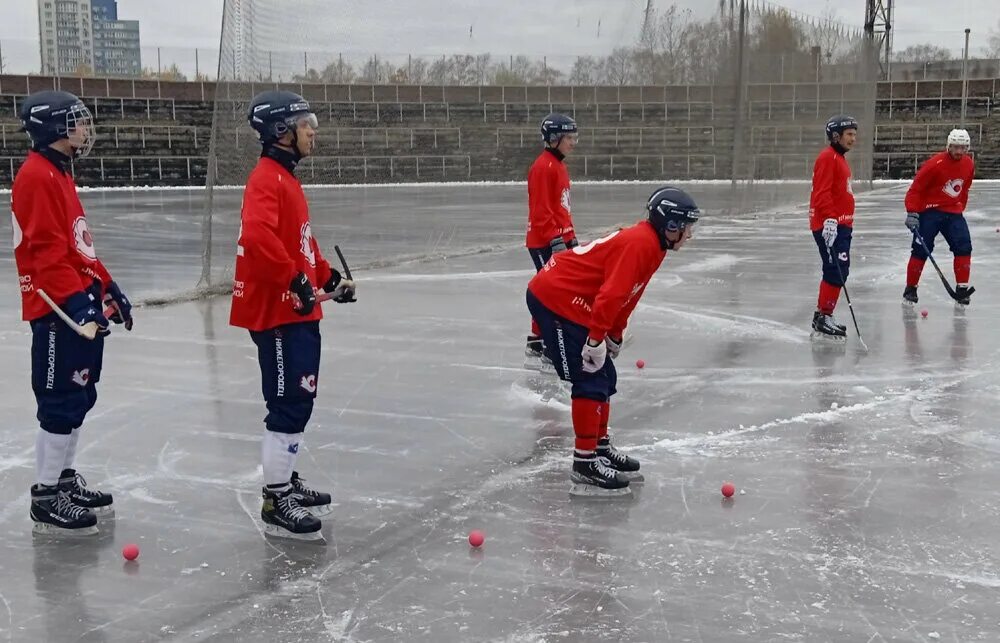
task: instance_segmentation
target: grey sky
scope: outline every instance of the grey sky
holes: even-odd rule
[[[631,43],[639,27],[645,0],[562,0],[561,4],[545,3],[546,7],[560,6],[559,10],[541,10],[538,0],[340,0],[280,0],[294,25],[289,34],[279,30],[274,37],[291,44],[299,33],[312,40],[308,49],[359,54],[373,52],[400,56],[489,51],[496,54],[522,53],[558,59],[560,55],[602,54],[619,45]],[[140,21],[144,66],[156,67],[156,46],[160,46],[164,66],[175,59],[189,72],[194,63],[193,47],[203,48],[199,58],[203,69],[216,52],[223,0],[119,0],[119,16]],[[973,28],[972,53],[986,43],[989,29],[997,29],[1000,18],[1000,0],[896,0],[894,33],[897,50],[918,42],[932,42],[960,53],[965,25]],[[38,68],[36,0],[6,0],[5,19],[0,24],[0,45],[8,71],[21,73]],[[823,0],[780,0],[779,5],[818,17],[833,7],[840,21],[860,29],[863,18],[863,0],[833,3]],[[681,7],[715,8],[714,0],[676,0]],[[655,0],[658,6],[669,6],[669,0]],[[281,14],[275,16],[276,25],[283,19]]]

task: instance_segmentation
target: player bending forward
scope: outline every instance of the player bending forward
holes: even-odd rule
[[[812,326],[815,336],[831,338],[840,341],[846,337],[846,326],[836,322],[833,313],[849,273],[855,202],[851,184],[851,170],[844,155],[855,145],[858,122],[851,116],[834,116],[826,124],[826,135],[830,145],[818,155],[814,165],[810,203],[810,227],[821,256],[822,272],[817,307],[813,317]]]
[[[932,157],[922,165],[905,197],[906,225],[914,234],[911,255],[907,268],[906,286],[903,294],[904,304],[911,305],[918,303],[917,286],[929,252],[933,252],[935,238],[939,232],[946,240],[954,256],[953,264],[956,283],[956,303],[967,306],[975,289],[969,285],[972,245],[968,225],[963,214],[967,204],[975,170],[974,162],[968,154],[971,142],[968,132],[963,129],[954,129],[948,136],[946,150]]]
[[[313,152],[318,121],[303,97],[288,91],[267,91],[254,97],[247,119],[262,143],[262,156],[248,179],[244,194],[241,227],[238,244],[230,324],[248,329],[257,349],[267,410],[262,448],[263,487],[262,519],[268,534],[305,540],[320,540],[321,521],[317,518],[330,512],[331,495],[307,488],[294,468],[305,428],[311,415],[318,385],[321,343],[319,321],[323,315],[316,301],[314,284],[321,284],[324,291],[336,294],[335,302],[351,301],[356,287],[328,264],[311,233],[308,206],[301,184],[294,174],[298,162]]]
[[[553,112],[544,118],[540,127],[545,148],[529,169],[527,180],[529,203],[529,210],[526,245],[537,272],[556,253],[578,246],[571,216],[570,181],[564,159],[575,149],[578,138],[578,126],[572,118]],[[543,343],[537,322],[533,319],[525,350],[526,356],[537,358],[543,355]]]
[[[93,120],[87,107],[75,95],[61,91],[45,91],[28,96],[22,105],[20,119],[31,140],[32,148],[14,180],[12,194],[13,245],[22,300],[22,318],[31,324],[31,377],[40,428],[36,438],[36,484],[31,487],[30,515],[36,531],[79,535],[97,533],[97,516],[113,512],[113,496],[88,488],[84,479],[73,468],[82,423],[95,404],[102,365],[104,340],[109,324],[101,303],[115,306],[107,312],[111,320],[132,330],[131,304],[98,258],[70,169],[72,159],[85,157],[93,147],[95,136]],[[65,323],[39,295],[41,290],[78,325],[96,324],[100,332],[89,340]]]
[[[528,308],[540,327],[546,354],[552,361],[560,377],[572,383],[572,419],[575,436],[574,458],[571,476],[573,495],[628,495],[629,480],[641,481],[639,462],[615,449],[608,435],[611,396],[616,393],[617,374],[613,361],[618,355],[626,322],[642,295],[650,279],[662,263],[668,249],[679,250],[689,238],[700,212],[688,194],[668,185],[655,191],[647,202],[647,220],[572,250],[555,255],[531,281],[526,295]]]

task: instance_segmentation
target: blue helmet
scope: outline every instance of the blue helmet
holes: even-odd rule
[[[574,134],[578,132],[578,126],[574,119],[568,116],[558,113],[552,113],[543,118],[540,128],[543,140],[546,144],[557,143],[565,134]]]
[[[30,136],[34,150],[42,149],[59,140],[69,138],[70,132],[83,127],[84,138],[79,146],[74,146],[75,157],[84,157],[92,150],[95,141],[94,122],[90,111],[78,97],[68,92],[50,90],[31,94],[22,103],[19,117],[24,130]]]
[[[827,138],[830,142],[834,142],[834,134],[840,136],[846,129],[853,129],[857,130],[859,127],[857,120],[853,117],[848,115],[837,115],[830,118],[826,124],[825,129]]]
[[[699,208],[690,196],[684,191],[678,188],[670,186],[663,186],[655,191],[648,200],[647,204],[648,220],[655,229],[661,233],[682,231],[689,226],[698,222],[701,214]],[[670,249],[674,245],[663,237],[664,249]]]
[[[258,134],[261,144],[265,146],[275,143],[286,134],[290,132],[294,133],[300,118],[307,117],[314,130],[318,125],[315,115],[311,111],[309,103],[300,95],[293,92],[280,90],[264,91],[252,99],[247,119],[250,125]]]

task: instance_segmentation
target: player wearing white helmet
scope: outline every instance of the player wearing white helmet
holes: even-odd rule
[[[906,225],[914,234],[911,255],[907,269],[906,287],[903,294],[904,304],[912,305],[918,302],[917,287],[928,253],[933,252],[935,237],[940,233],[946,240],[954,256],[955,300],[959,305],[968,305],[975,288],[969,285],[972,245],[968,226],[963,214],[966,207],[975,170],[974,162],[970,155],[971,138],[965,129],[953,129],[948,136],[946,150],[933,156],[920,167],[905,197]]]

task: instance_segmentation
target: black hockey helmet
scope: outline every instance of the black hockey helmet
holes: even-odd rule
[[[666,239],[665,233],[682,231],[698,222],[700,218],[700,210],[692,198],[684,190],[671,186],[664,186],[657,189],[649,198],[647,204],[647,216],[650,223],[661,235],[665,249],[673,248],[673,243]]]
[[[551,113],[544,118],[541,123],[540,128],[543,140],[547,144],[558,143],[565,134],[575,134],[579,131],[576,121],[572,118],[563,114],[557,113]]]
[[[84,128],[84,138],[82,144],[74,147],[74,155],[79,158],[87,156],[92,149],[95,141],[94,121],[90,111],[78,97],[68,92],[48,90],[29,95],[22,103],[19,117],[23,128],[32,141],[32,147],[37,150],[42,149],[59,140],[69,138],[70,132],[80,128]]]
[[[854,117],[847,115],[837,115],[830,118],[826,123],[825,130],[827,138],[831,143],[834,142],[834,135],[841,136],[845,130],[852,129],[858,130],[859,126],[857,121]]]
[[[288,132],[293,132],[304,117],[315,130],[318,126],[318,122],[305,98],[293,92],[281,90],[272,90],[257,94],[252,100],[247,117],[250,125],[258,134],[261,144],[265,146],[275,143]]]

